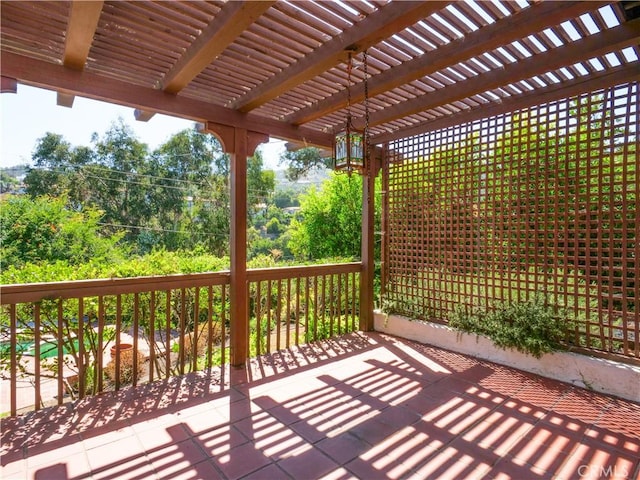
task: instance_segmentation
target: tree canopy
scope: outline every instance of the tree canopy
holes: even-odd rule
[[[26,192],[33,198],[45,195],[53,197],[64,196],[70,209],[79,210],[89,206],[102,212],[100,224],[106,233],[124,232],[124,239],[138,253],[146,253],[158,248],[163,248],[171,251],[201,247],[214,254],[222,256],[228,253],[230,208],[229,203],[229,159],[214,136],[199,133],[194,129],[177,132],[153,152],[136,138],[132,130],[120,118],[102,137],[94,133],[91,146],[74,147],[59,134],[48,133],[38,140],[33,155],[34,165],[25,177]],[[250,206],[260,203],[271,196],[275,187],[275,174],[264,170],[263,160],[259,152],[248,160],[248,190]]]

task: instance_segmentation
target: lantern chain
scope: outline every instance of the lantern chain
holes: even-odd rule
[[[352,60],[352,54],[350,51],[348,54],[347,77],[347,121],[350,121],[351,115],[351,109],[350,111],[351,103],[351,82]]]

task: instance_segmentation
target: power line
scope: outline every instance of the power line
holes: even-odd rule
[[[150,178],[161,180],[177,181],[189,184],[185,187],[168,185],[159,183],[145,183],[125,178],[121,178],[107,177],[93,174],[82,171],[80,172],[84,177],[89,178],[112,182],[117,182],[134,185],[145,186],[151,188],[155,187],[178,190],[191,193],[189,186],[204,186],[206,189],[213,188],[212,184],[193,182],[187,180],[175,179],[164,177],[148,175],[132,172],[124,172],[107,168],[106,167],[101,169],[120,174],[138,176]],[[270,190],[248,189],[246,193],[252,193],[258,195],[265,196],[274,193]],[[67,173],[67,170],[62,167],[54,167],[56,168],[38,169],[41,171],[48,171],[54,173]],[[230,187],[225,184],[223,190],[226,194],[230,192]],[[209,198],[205,198],[205,200],[214,200]],[[91,168],[96,168],[92,166]]]
[[[105,222],[97,222],[98,225],[115,227],[117,228],[142,230],[149,231],[158,232],[175,233],[195,235],[204,235],[212,237],[229,239],[231,235],[227,234],[219,234],[207,232],[197,232],[163,228],[157,227],[143,226],[120,224]]]

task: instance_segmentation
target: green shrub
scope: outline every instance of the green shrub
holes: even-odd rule
[[[491,309],[478,307],[471,310],[456,309],[449,319],[449,325],[460,330],[487,336],[493,341],[496,346],[503,348],[514,348],[520,352],[527,353],[539,358],[545,353],[565,349],[563,340],[571,322],[566,312],[561,308],[548,302],[544,296],[537,295],[523,302],[502,303]]]

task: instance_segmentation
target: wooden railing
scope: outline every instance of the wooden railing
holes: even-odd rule
[[[249,346],[251,355],[260,355],[303,343],[308,343],[357,330],[359,318],[359,273],[361,269],[361,263],[350,263],[271,269],[256,269],[248,271],[250,307]]]
[[[111,390],[181,375],[198,370],[211,370],[228,363],[230,354],[229,335],[234,326],[230,324],[230,272],[224,272],[2,286],[0,319],[1,331],[0,345],[1,403],[0,413],[12,415]],[[250,305],[250,355],[258,355],[358,329],[360,263],[247,270]]]

